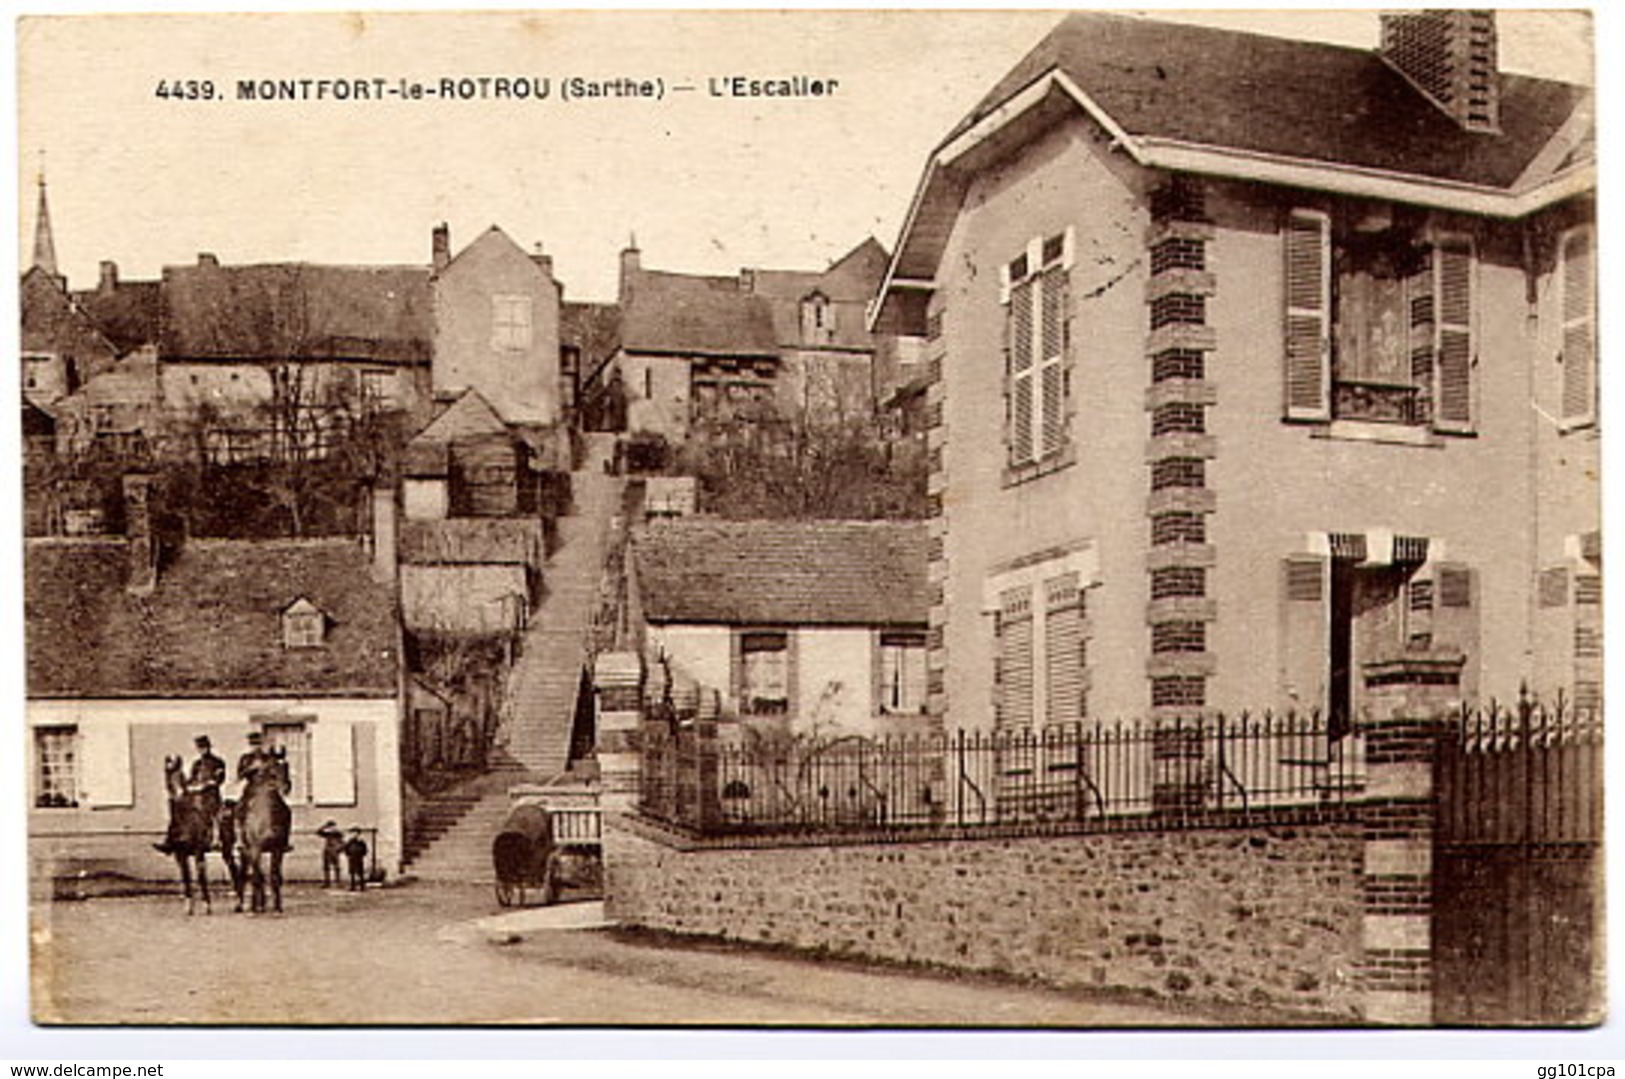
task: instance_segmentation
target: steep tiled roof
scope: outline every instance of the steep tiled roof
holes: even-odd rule
[[[160,349],[166,358],[225,359],[351,359],[397,363],[425,362],[429,357],[431,328],[429,273],[426,268],[329,266],[294,263],[220,267],[204,264],[164,269],[164,319]]]
[[[1582,87],[1519,75],[1501,74],[1500,135],[1467,132],[1426,99],[1372,51],[1217,29],[1089,12],[1069,15],[998,83],[949,136],[949,142],[1053,67],[1062,70],[1127,133],[1504,188],[1512,185],[1588,92]]]
[[[396,693],[397,664],[396,627],[388,589],[371,581],[367,554],[354,541],[190,541],[161,572],[157,590],[143,597],[126,591],[127,545],[121,540],[51,540],[26,542],[25,595],[28,694],[33,697],[139,697],[283,694],[386,696]],[[285,649],[280,614],[302,596],[324,611],[330,620],[324,647]]]
[[[74,292],[75,300],[122,355],[146,345],[159,343],[161,323],[161,287],[159,281],[128,281],[107,287]]]
[[[742,291],[733,277],[711,277],[642,270],[634,272],[630,296],[622,315],[621,339],[625,351],[684,355],[777,356],[776,339],[770,307],[765,300]]]
[[[923,522],[849,522],[772,520],[740,521],[692,518],[648,525],[634,536],[636,567],[646,617],[654,623],[698,623],[808,625],[923,625],[927,618],[927,534]]]
[[[815,292],[822,294],[830,304],[833,318],[833,339],[827,343],[839,348],[866,349],[874,347],[864,321],[866,308],[883,280],[888,257],[885,250],[870,237],[824,271],[807,271],[760,269],[749,272],[753,293],[767,299],[771,305],[776,337],[780,344],[793,347],[802,344],[801,302]]]

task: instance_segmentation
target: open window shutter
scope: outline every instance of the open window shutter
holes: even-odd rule
[[[1011,465],[1025,464],[1033,460],[1033,436],[1036,400],[1036,368],[1033,350],[1033,310],[1034,282],[1030,279],[1012,287],[1008,313],[1011,397],[1010,460]]]
[[[1578,229],[1567,234],[1562,245],[1562,382],[1561,419],[1566,426],[1581,426],[1594,422],[1596,407],[1596,367],[1594,293],[1594,266],[1591,233],[1589,229]]]
[[[1034,716],[1034,627],[1030,586],[1008,590],[1001,594],[998,620],[1000,681],[998,686],[997,725],[1001,728],[1031,728]]]
[[[1282,707],[1304,714],[1316,710],[1324,713],[1327,703],[1330,662],[1330,559],[1303,554],[1282,561],[1279,606],[1279,688]]]
[[[1476,571],[1461,563],[1440,563],[1434,570],[1433,642],[1437,648],[1458,650],[1467,657],[1461,675],[1461,692],[1463,699],[1471,700],[1477,695],[1480,648],[1479,639],[1478,583]]]
[[[353,725],[323,718],[310,726],[312,799],[318,805],[348,806],[356,804],[356,781]]]
[[[128,720],[98,717],[81,725],[80,730],[82,760],[84,769],[82,785],[86,803],[93,807],[126,807],[134,805],[134,788],[131,749],[131,734]]]
[[[1291,213],[1285,229],[1285,271],[1286,293],[1285,334],[1285,401],[1287,418],[1323,420],[1330,418],[1330,241],[1329,218],[1323,213],[1302,210]]]
[[[1065,429],[1064,369],[1067,286],[1067,273],[1059,267],[1054,267],[1044,273],[1041,279],[1041,375],[1042,421],[1039,457],[1046,457],[1059,451],[1064,443]]]
[[[1440,240],[1435,251],[1436,352],[1434,400],[1434,423],[1439,430],[1458,431],[1472,430],[1473,406],[1472,370],[1474,363],[1473,321],[1474,263],[1471,240],[1457,237]]]
[[[1435,375],[1436,317],[1435,274],[1431,249],[1427,249],[1416,270],[1406,279],[1407,320],[1409,328],[1408,338],[1412,384],[1417,389],[1415,422],[1432,424]]]

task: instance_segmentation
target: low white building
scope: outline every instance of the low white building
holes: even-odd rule
[[[925,656],[927,619],[926,536],[924,523],[891,521],[728,520],[689,518],[651,523],[634,535],[635,575],[652,654],[666,659],[677,673],[720,695],[723,716],[783,724],[797,734],[876,736],[915,730],[925,719]]]
[[[401,652],[389,574],[355,539],[189,542],[173,552],[160,552],[147,520],[143,491],[127,501],[128,537],[27,540],[26,565],[30,869],[33,880],[107,872],[146,879],[170,876],[174,865],[150,847],[164,835],[169,814],[162,762],[167,754],[195,758],[194,738],[207,734],[233,776],[251,730],[287,752],[291,768],[294,848],[284,869],[290,877],[320,877],[320,846],[313,833],[327,819],[367,831],[382,870],[397,873],[401,851]],[[240,793],[233,780],[222,795]]]

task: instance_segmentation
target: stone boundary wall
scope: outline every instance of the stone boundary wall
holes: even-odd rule
[[[606,900],[610,915],[629,925],[670,932],[819,950],[834,954],[1035,978],[1059,986],[1138,991],[1201,1003],[1243,1004],[1346,1022],[1364,1017],[1361,993],[1364,831],[1356,816],[1331,814],[1305,822],[1300,816],[1221,827],[906,842],[734,847],[691,840],[679,843],[632,817],[605,820]]]

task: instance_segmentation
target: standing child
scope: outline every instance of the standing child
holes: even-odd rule
[[[316,835],[323,839],[322,864],[324,887],[337,887],[343,882],[343,875],[340,865],[341,854],[345,851],[346,842],[344,834],[335,821],[329,819],[316,831]]]
[[[366,863],[368,851],[367,843],[361,838],[361,828],[352,827],[347,841],[342,848],[348,864],[350,890],[364,891],[366,884]]]

